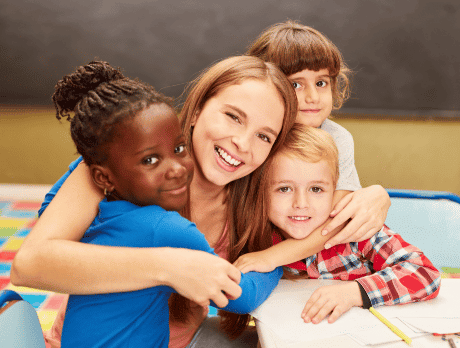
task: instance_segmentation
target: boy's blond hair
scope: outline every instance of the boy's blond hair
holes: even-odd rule
[[[276,24],[268,28],[250,45],[246,54],[258,57],[265,61],[274,63],[288,76],[292,75],[305,69],[316,71],[323,69],[328,69],[331,80],[331,84],[333,99],[333,108],[338,110],[349,97],[350,91],[350,87],[349,76],[351,72],[346,65],[338,48],[324,35],[318,31],[310,27],[300,24],[295,21],[289,20],[285,22]]]
[[[309,163],[316,163],[322,160],[326,161],[330,169],[332,176],[334,189],[335,189],[339,176],[338,151],[332,136],[325,131],[318,128],[307,126],[302,124],[296,123],[287,135],[286,139],[280,148],[276,155],[284,155],[293,158],[293,157]]]

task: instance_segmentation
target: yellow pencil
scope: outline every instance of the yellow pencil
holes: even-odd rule
[[[399,329],[394,325],[391,323],[384,317],[372,307],[371,308],[370,306],[369,311],[375,316],[390,329],[398,336],[402,339],[409,345],[411,345],[412,340]]]

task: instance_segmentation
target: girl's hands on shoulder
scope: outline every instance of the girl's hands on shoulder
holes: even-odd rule
[[[328,323],[334,323],[341,315],[345,313],[351,308],[355,306],[363,306],[362,299],[358,283],[354,281],[351,281],[340,284],[320,287],[313,293],[307,302],[301,315],[305,323],[319,324],[329,313]]]
[[[180,249],[169,248],[174,265],[165,271],[165,284],[170,286],[183,296],[202,306],[208,306],[211,300],[219,307],[224,307],[228,305],[229,299],[235,299],[241,296],[242,290],[239,284],[241,277],[240,271],[226,260],[214,255],[201,251],[180,248]]]
[[[381,185],[373,185],[345,195],[335,206],[330,216],[333,217],[332,221],[324,227],[322,234],[326,235],[342,224],[349,220],[349,221],[343,229],[326,243],[326,247],[328,248],[338,244],[363,241],[370,238],[383,227],[391,202],[387,192]]]

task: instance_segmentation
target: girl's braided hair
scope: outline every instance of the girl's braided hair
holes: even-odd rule
[[[119,68],[112,67],[109,63],[102,61],[91,61],[86,65],[78,67],[76,71],[63,77],[55,86],[55,91],[52,97],[56,110],[56,117],[59,121],[64,116],[71,122],[71,136],[76,146],[78,153],[80,153],[87,164],[103,164],[107,159],[104,149],[104,145],[111,141],[115,133],[115,126],[126,120],[132,119],[137,113],[153,104],[165,104],[173,108],[173,100],[156,91],[153,87],[136,79],[132,79],[125,77]]]

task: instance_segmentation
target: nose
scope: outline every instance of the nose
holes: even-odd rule
[[[304,98],[306,103],[314,103],[318,102],[319,98],[319,96],[318,92],[316,88],[316,84],[315,86],[308,85],[307,88],[304,89],[305,93],[305,94]]]
[[[239,151],[244,152],[248,152],[250,149],[252,145],[252,134],[249,134],[251,133],[247,131],[243,131],[237,134],[236,134],[232,137],[232,141],[238,149]]]
[[[166,172],[166,178],[169,179],[179,178],[185,175],[187,171],[187,169],[184,164],[180,161],[175,159],[170,161],[168,168]]]
[[[308,194],[305,192],[301,190],[297,190],[294,195],[293,208],[300,209],[304,208],[308,208],[309,205],[308,200]]]

